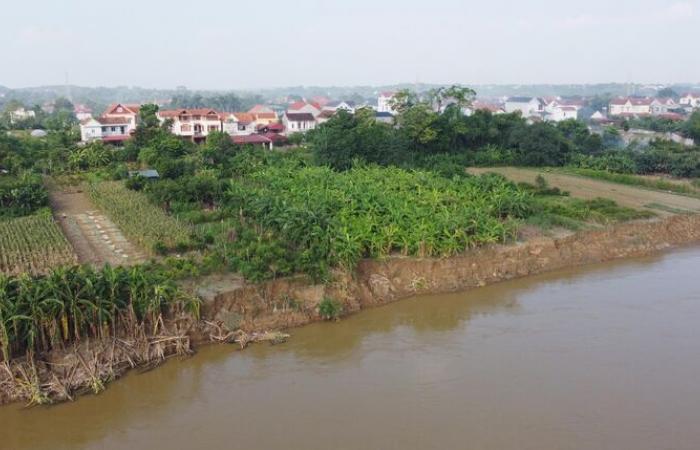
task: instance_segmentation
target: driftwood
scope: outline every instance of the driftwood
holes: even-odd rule
[[[279,332],[261,332],[247,333],[242,330],[230,331],[222,321],[216,323],[208,321],[204,322],[213,329],[209,336],[211,341],[223,343],[238,343],[243,350],[250,343],[265,342],[269,342],[274,345],[285,342],[291,335]]]

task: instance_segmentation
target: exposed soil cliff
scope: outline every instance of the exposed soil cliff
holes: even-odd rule
[[[188,353],[191,345],[214,341],[238,342],[243,346],[252,340],[277,340],[279,335],[255,334],[262,331],[289,328],[320,320],[319,305],[325,297],[341,304],[345,314],[420,294],[455,292],[514,278],[564,268],[622,258],[644,256],[671,247],[700,241],[700,215],[672,216],[661,220],[627,223],[600,230],[582,232],[559,238],[537,237],[522,243],[477,248],[455,257],[439,259],[395,258],[362,261],[353,273],[336,271],[332,282],[324,285],[310,283],[304,277],[281,279],[259,284],[247,284],[238,278],[218,280],[218,285],[211,280],[197,281],[208,289],[201,289],[204,297],[202,320],[196,323],[185,317],[170,320],[163,328],[170,332],[161,336],[145,336],[134,342],[119,340],[107,343],[83,343],[74,350],[58,355],[43,355],[35,367],[19,361],[10,366],[0,367],[0,403],[12,401],[29,401],[44,398],[59,400],[71,398],[74,392],[100,390],[104,383],[118,377],[129,368],[154,365],[171,355]]]
[[[211,319],[249,331],[294,327],[319,319],[318,305],[325,297],[341,302],[345,313],[352,313],[370,306],[379,305],[420,294],[455,292],[514,278],[564,268],[622,258],[644,256],[670,247],[700,241],[700,215],[684,215],[658,220],[626,223],[599,230],[581,232],[561,238],[538,237],[519,244],[492,246],[475,249],[459,256],[441,259],[391,258],[383,261],[367,260],[361,262],[354,273],[336,272],[333,282],[326,285],[310,285],[305,279],[283,279],[257,285],[244,285],[239,288],[209,296],[205,303],[204,314]]]

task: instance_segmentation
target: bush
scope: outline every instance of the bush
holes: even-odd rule
[[[343,311],[341,303],[332,299],[325,297],[319,304],[318,308],[320,316],[325,320],[338,320],[340,317]]]

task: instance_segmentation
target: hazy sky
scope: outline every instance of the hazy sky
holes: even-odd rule
[[[397,0],[246,0],[138,0],[0,0],[0,85],[16,87],[63,83],[67,72],[70,84],[93,86],[132,85],[169,88],[184,84],[190,88],[234,89],[299,85],[348,85],[411,82],[480,84],[506,83],[700,82],[700,0],[521,0],[517,1]]]

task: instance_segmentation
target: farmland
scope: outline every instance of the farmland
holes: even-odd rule
[[[0,273],[17,274],[27,272],[35,274],[45,273],[49,268],[61,265],[74,264],[77,260],[72,248],[49,212],[41,212],[33,215],[10,219],[0,220]]]
[[[88,190],[91,198],[97,206],[105,211],[126,236],[145,249],[153,253],[161,253],[178,248],[186,248],[189,244],[191,229],[187,224],[168,215],[161,209],[151,203],[146,197],[139,193],[126,188],[123,183],[115,182],[102,182],[100,183],[91,183]]]

